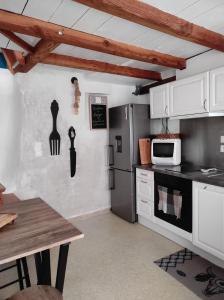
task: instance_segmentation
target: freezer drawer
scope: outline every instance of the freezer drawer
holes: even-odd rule
[[[135,188],[135,176],[134,172],[129,172],[115,169],[111,169],[110,172],[110,177],[111,199],[111,208],[112,212],[125,220],[126,220],[130,222],[135,222],[136,220],[136,211]]]

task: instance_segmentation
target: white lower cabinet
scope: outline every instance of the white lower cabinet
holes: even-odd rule
[[[193,244],[198,247],[215,256],[221,259],[224,259],[224,188],[201,183],[194,182],[193,185]]]
[[[147,219],[153,221],[154,215],[154,172],[138,169],[136,171],[136,201],[137,215],[142,216]]]
[[[150,219],[152,220],[154,216],[154,207],[153,203],[148,200],[143,198],[144,197],[138,196],[137,199],[137,214],[146,218],[146,219]]]

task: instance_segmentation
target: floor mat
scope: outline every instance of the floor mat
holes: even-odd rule
[[[168,273],[188,288],[194,293],[202,299],[220,300],[224,300],[224,269],[219,267],[199,256],[187,249],[184,249],[177,252],[166,257],[160,259],[154,262],[156,264],[162,269]]]

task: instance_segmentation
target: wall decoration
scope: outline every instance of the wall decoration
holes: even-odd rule
[[[58,101],[54,100],[53,101],[51,104],[51,110],[53,121],[53,128],[49,138],[50,148],[51,155],[59,155],[60,153],[60,141],[61,139],[59,134],[57,130],[57,117],[59,109]]]
[[[107,115],[108,111],[107,106],[107,97],[106,95],[102,95],[90,94],[89,97],[89,101],[90,121],[90,128],[93,129],[107,129],[108,124]]]
[[[75,96],[74,109],[74,113],[77,115],[79,113],[80,101],[81,93],[79,87],[78,79],[76,77],[72,77],[71,80],[72,84],[74,84],[75,88]]]
[[[68,134],[71,142],[70,153],[70,167],[71,177],[74,177],[76,172],[76,151],[74,146],[74,142],[76,135],[75,129],[72,127],[70,127],[69,130]]]

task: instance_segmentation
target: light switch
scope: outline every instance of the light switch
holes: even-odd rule
[[[41,157],[42,155],[42,143],[40,142],[35,142],[34,146],[35,156],[37,157]]]
[[[220,143],[223,144],[224,144],[224,136],[221,136],[220,139]]]
[[[220,145],[220,152],[224,152],[224,145]]]

